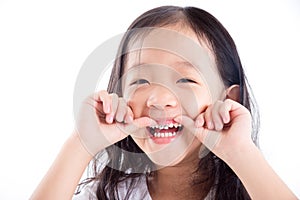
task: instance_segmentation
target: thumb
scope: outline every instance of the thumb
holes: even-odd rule
[[[180,117],[174,119],[175,121],[182,124],[188,131],[196,136],[202,144],[204,144],[208,149],[212,151],[216,145],[217,145],[220,140],[221,136],[220,132],[218,132],[214,130],[210,130],[204,127],[205,126],[197,127],[195,124],[194,120],[187,116],[184,116],[184,115]]]
[[[127,135],[131,135],[137,138],[146,138],[148,137],[145,131],[141,131],[141,129],[145,128],[148,126],[153,126],[157,125],[157,122],[154,120],[148,117],[143,117],[135,119],[130,123],[125,124],[123,123],[118,123],[118,126],[122,132],[126,133]]]

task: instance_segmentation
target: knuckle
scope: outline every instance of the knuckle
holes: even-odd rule
[[[104,98],[108,96],[108,92],[106,90],[102,90],[97,93],[99,94],[96,93],[95,95],[100,95],[98,96]]]
[[[105,90],[101,90],[100,89],[99,94],[107,94],[109,93]]]
[[[234,103],[234,101],[230,99],[226,99],[224,102],[225,105],[230,105]]]
[[[113,93],[109,94],[112,98],[119,98],[117,94],[116,93]]]

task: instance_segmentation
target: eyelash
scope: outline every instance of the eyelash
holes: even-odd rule
[[[197,83],[197,82],[191,79],[187,78],[181,78],[183,79],[179,79],[176,83]],[[139,79],[130,84],[130,85],[141,84],[139,85],[144,84],[150,84],[149,81],[148,81],[144,79]]]
[[[149,84],[149,81],[148,81],[144,79],[140,79],[138,80],[137,80],[130,84],[130,85],[139,84]]]
[[[175,83],[197,83],[197,82],[191,79],[187,78],[183,78],[179,80]]]

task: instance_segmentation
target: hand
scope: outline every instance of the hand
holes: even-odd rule
[[[133,114],[131,109],[127,105],[124,99],[119,97],[115,94],[109,94],[104,90],[88,97],[82,104],[80,109],[79,114],[76,119],[76,131],[80,138],[82,143],[86,149],[90,154],[94,155],[104,148],[121,140],[128,136],[128,134],[134,134],[138,129],[155,124],[155,122],[149,118],[145,117],[133,119]]]
[[[196,117],[195,121],[190,118],[186,116],[176,119],[180,123],[184,125],[191,132],[209,149],[216,155],[220,158],[225,161],[229,160],[234,154],[246,145],[253,145],[251,138],[251,117],[250,113],[247,108],[236,102],[227,98],[224,102],[218,101],[212,105],[208,106],[208,107],[204,112],[200,114]]]

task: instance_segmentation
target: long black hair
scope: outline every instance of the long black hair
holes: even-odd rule
[[[250,92],[250,88],[245,75],[238,53],[235,43],[228,32],[216,18],[207,12],[201,9],[193,7],[161,6],[148,11],[141,15],[132,23],[128,29],[129,33],[125,35],[120,45],[117,59],[115,61],[112,71],[108,87],[108,93],[116,93],[122,97],[121,87],[117,87],[124,71],[126,58],[126,51],[132,38],[130,30],[149,27],[164,27],[170,25],[182,24],[193,30],[199,38],[199,41],[204,38],[207,42],[213,53],[218,70],[225,87],[237,84],[240,86],[240,95],[239,102],[249,110],[252,116],[252,140],[258,146],[257,136],[259,124],[259,117],[253,96]],[[106,147],[107,165],[100,169],[98,160],[103,156],[102,152],[96,156],[92,165],[93,173],[93,177],[83,182],[97,181],[97,186],[96,195],[98,199],[118,199],[118,184],[125,180],[131,181],[129,185],[128,196],[139,178],[153,176],[154,165],[151,161],[135,143],[129,135],[128,137],[107,148]],[[199,165],[195,173],[207,174],[204,179],[193,181],[193,187],[199,187],[205,194],[210,190],[215,190],[214,199],[232,200],[233,199],[251,199],[240,180],[227,164],[211,152],[199,160]],[[136,153],[133,160],[132,156],[125,153],[126,151]],[[136,165],[132,168],[131,164],[133,161]],[[131,173],[126,173],[129,169]]]

